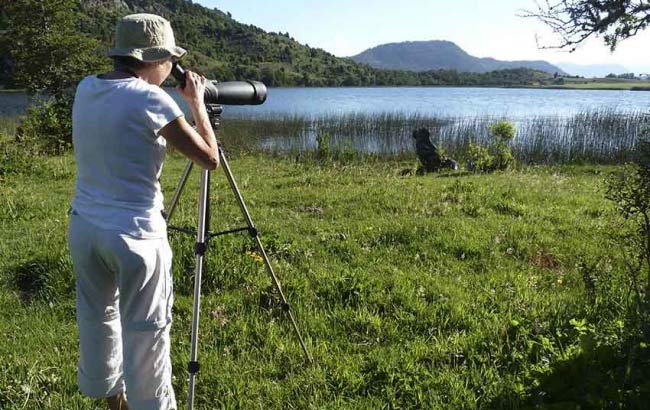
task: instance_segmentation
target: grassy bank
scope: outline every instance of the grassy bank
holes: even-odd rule
[[[615,222],[600,186],[606,167],[528,167],[518,172],[483,175],[451,174],[399,177],[412,162],[370,161],[326,165],[244,154],[230,163],[312,352],[315,364],[307,365],[249,239],[245,235],[213,240],[204,275],[197,408],[326,409],[435,408],[445,409],[587,408],[642,408],[649,394],[647,350],[630,350],[623,335],[627,325],[622,314],[626,289],[618,283],[624,265],[609,235]],[[79,395],[75,387],[76,343],[73,278],[66,243],[66,211],[74,183],[74,163],[71,156],[38,159],[20,173],[5,172],[0,184],[0,409],[96,409],[95,404]],[[173,233],[175,300],[173,334],[174,386],[182,408],[186,396],[192,294],[193,238]],[[240,214],[220,173],[213,183],[213,230],[242,224]],[[196,174],[186,189],[174,223],[193,227],[197,187]],[[162,184],[169,198],[185,161],[172,156],[167,162]]]

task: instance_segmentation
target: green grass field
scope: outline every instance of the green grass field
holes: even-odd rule
[[[401,171],[413,163],[378,161],[323,165],[261,156],[232,158],[231,166],[314,357],[312,366],[306,362],[250,239],[245,234],[212,240],[204,273],[199,358],[202,365],[197,387],[197,408],[288,409],[535,409],[644,408],[650,392],[647,348],[628,345],[625,335],[626,288],[620,283],[623,262],[610,236],[618,222],[603,194],[602,177],[613,168],[588,166],[534,167],[490,175],[450,174],[399,177]],[[22,158],[19,167],[0,166],[0,409],[101,409],[76,391],[77,349],[73,276],[66,243],[67,209],[74,185],[74,162],[71,156]],[[172,335],[175,388],[180,408],[185,406],[191,323],[194,237],[172,234],[176,299]],[[219,170],[213,182],[213,230],[242,225],[242,217]],[[174,224],[195,226],[197,173],[182,198]],[[167,161],[162,184],[169,198],[185,161],[172,155]]]

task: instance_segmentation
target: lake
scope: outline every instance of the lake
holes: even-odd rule
[[[420,87],[384,87],[380,88],[280,88],[270,89],[266,103],[261,106],[235,107],[227,107],[225,117],[229,115],[242,116],[267,116],[293,114],[310,116],[335,115],[353,113],[374,114],[388,112],[450,117],[476,117],[491,116],[518,119],[541,116],[569,116],[579,112],[605,110],[611,110],[621,112],[640,111],[647,112],[650,108],[650,92],[640,91],[570,90],[540,89],[464,88]]]
[[[523,162],[558,163],[581,161],[604,163],[619,163],[629,159],[639,139],[648,133],[650,126],[650,92],[640,91],[525,89],[431,87],[378,87],[370,88],[270,88],[265,104],[258,106],[226,106],[224,114],[224,131],[230,124],[230,135],[239,134],[239,140],[250,148],[279,153],[295,152],[317,149],[319,136],[326,135],[331,149],[393,155],[411,155],[414,149],[411,134],[415,128],[425,126],[433,132],[433,141],[454,156],[462,157],[470,144],[488,145],[492,139],[490,125],[501,118],[511,121],[517,126],[517,136],[512,144],[516,157]],[[24,112],[29,100],[23,93],[0,93],[0,117]],[[189,116],[189,111],[174,89],[168,90]]]
[[[357,113],[369,114],[384,113],[416,113],[429,116],[462,117],[492,116],[518,119],[541,116],[569,116],[579,112],[602,110],[612,110],[620,112],[640,111],[645,112],[650,109],[650,91],[568,90],[540,89],[427,87],[391,87],[359,88],[270,88],[266,103],[260,106],[227,106],[223,117],[267,117],[281,115],[315,116]],[[30,101],[23,93],[0,93],[0,116],[15,115],[24,111]],[[170,93],[174,96],[175,90],[169,89]]]

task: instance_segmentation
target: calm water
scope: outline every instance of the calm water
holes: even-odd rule
[[[650,92],[640,91],[562,90],[536,89],[470,88],[427,88],[423,87],[407,88],[386,87],[384,88],[278,88],[269,90],[267,101],[262,106],[234,107],[226,107],[226,115],[241,116],[270,116],[288,114],[315,116],[335,114],[358,113],[370,114],[389,112],[412,113],[456,117],[496,116],[517,119],[542,116],[569,116],[579,112],[598,110],[613,110],[622,112],[637,111],[650,111]]]
[[[266,103],[260,106],[226,107],[224,117],[246,117],[286,115],[291,114],[313,116],[359,113],[369,114],[391,112],[414,113],[455,117],[495,116],[515,119],[542,116],[569,116],[578,112],[608,109],[622,112],[650,110],[650,92],[640,91],[559,90],[483,88],[384,87],[380,88],[278,88],[270,89]],[[0,93],[0,117],[24,112],[29,100],[23,93]],[[173,96],[175,90],[169,90]]]

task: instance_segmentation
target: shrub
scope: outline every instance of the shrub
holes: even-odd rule
[[[32,146],[26,146],[22,144],[6,142],[0,144],[0,183],[6,175],[27,173],[32,171],[34,166],[33,157],[33,153],[31,150]]]
[[[51,100],[47,101],[31,106],[23,118],[16,136],[18,142],[32,145],[39,153],[56,154],[63,152],[71,147],[72,141],[72,121],[71,117],[72,97],[67,95]]]
[[[637,322],[646,338],[650,338],[650,140],[642,140],[638,146],[636,162],[627,165],[620,171],[611,175],[607,181],[606,197],[612,201],[618,214],[625,220],[626,224],[623,229],[617,230],[616,237],[623,251],[626,265],[626,280],[632,295],[632,318]]]
[[[513,166],[515,161],[510,146],[511,141],[515,138],[516,130],[513,124],[506,121],[501,121],[490,126],[490,130],[495,139],[495,141],[492,147],[492,155],[494,156],[493,165],[493,170],[505,170]]]
[[[487,148],[471,143],[470,142],[468,149],[468,163],[467,167],[469,171],[478,172],[489,172],[492,170],[493,158],[490,154]]]
[[[494,139],[489,147],[482,147],[472,143],[469,144],[468,153],[468,170],[475,172],[491,172],[497,170],[505,170],[510,168],[516,163],[510,146],[511,141],[515,138],[516,130],[513,124],[506,121],[500,121],[490,126],[490,131]]]

